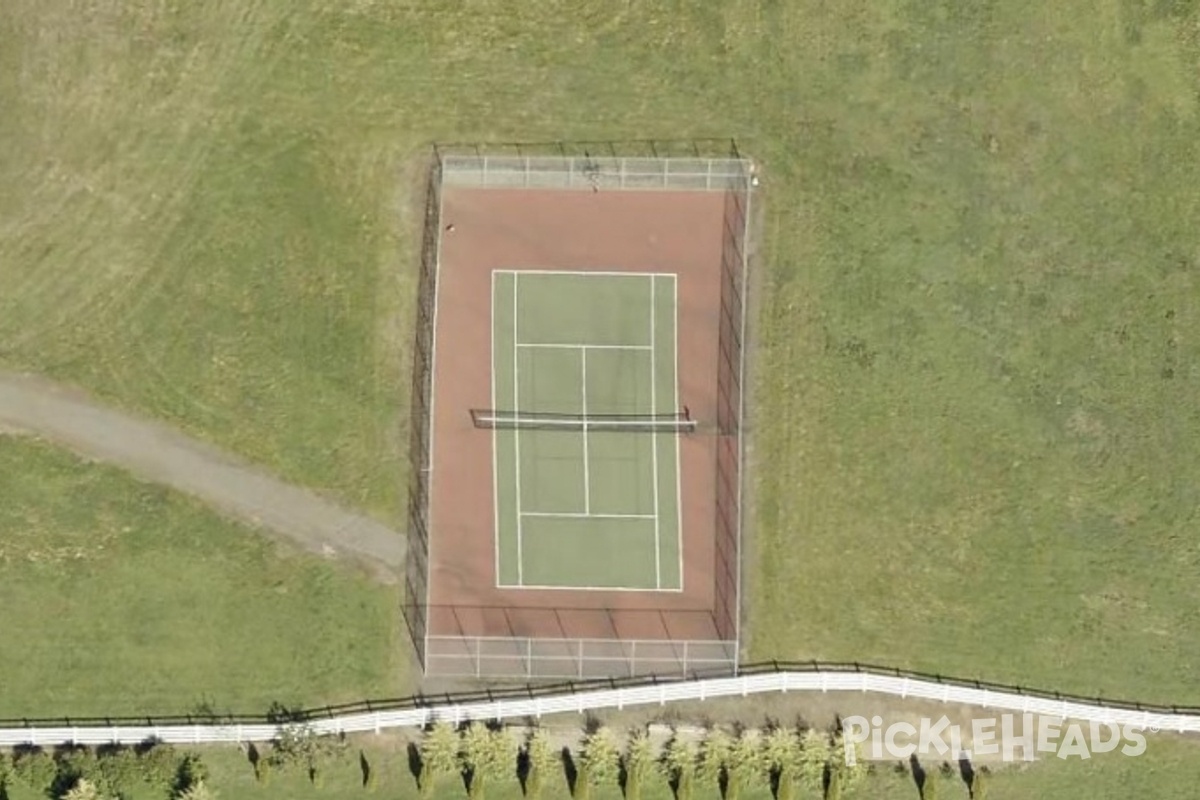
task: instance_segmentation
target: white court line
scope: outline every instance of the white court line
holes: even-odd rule
[[[654,524],[655,572],[655,589],[661,589],[661,558],[659,488],[658,451],[659,433],[651,433]],[[650,355],[651,405],[651,413],[658,414],[656,383],[657,383],[656,356],[653,346],[656,342],[656,277],[652,276],[650,280],[650,340],[652,347]]]
[[[626,514],[561,512],[541,512],[531,511],[522,513],[522,517],[551,518],[588,519],[654,519],[654,515],[646,514]]]
[[[524,348],[542,348],[575,349],[620,350],[648,350],[652,349],[652,345],[620,345],[598,344],[554,343],[545,342],[521,342],[516,346]]]
[[[498,479],[498,431],[493,427],[492,436],[493,463],[494,536],[495,562],[495,572],[497,585],[499,585],[501,573],[500,521],[500,509]],[[494,270],[491,275],[492,304],[491,313],[491,366],[490,370],[491,382],[491,408],[496,409],[496,328],[495,322],[496,300],[496,273]]]
[[[517,585],[523,584],[523,550],[522,533],[520,458],[520,428],[514,429],[516,509],[517,513]],[[513,272],[513,360],[514,410],[519,410],[519,352],[515,344],[519,341],[518,334],[518,280],[519,274]]]
[[[675,462],[676,482],[676,523],[674,533],[678,556],[678,569],[679,591],[683,591],[684,581],[682,528],[683,524],[682,486],[681,436],[676,434],[675,439],[676,458]],[[678,301],[677,278],[672,275],[672,284],[673,296],[672,311],[674,334],[672,357],[673,373],[674,410],[680,409],[678,366],[679,362]]]
[[[679,554],[679,591],[683,591],[683,457],[679,455],[679,440],[684,438],[677,434],[676,441],[676,528],[673,533],[676,538],[676,550]],[[671,349],[671,366],[672,372],[671,385],[674,392],[674,408],[679,409],[679,279],[675,276],[671,276],[671,287],[674,300],[671,304],[671,324],[674,330],[674,345]]]
[[[635,592],[682,593],[677,589],[657,589],[653,586],[637,587],[611,586],[590,586],[531,584],[501,584],[496,588],[505,589],[523,589],[545,591],[590,591],[613,592]]]
[[[589,459],[589,440],[587,422],[587,348],[582,348],[581,353],[581,362],[582,378],[581,399],[583,423],[582,435],[583,451],[584,506],[584,515],[590,515],[590,482]]]
[[[591,270],[563,270],[541,269],[527,269],[525,270],[496,270],[500,272],[515,274],[550,275],[580,276],[644,278],[648,276],[665,277],[674,273],[638,272]]]

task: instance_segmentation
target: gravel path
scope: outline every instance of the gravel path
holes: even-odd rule
[[[404,558],[405,536],[369,518],[344,509],[312,492],[284,483],[226,453],[168,427],[106,407],[79,391],[33,376],[0,372],[0,432],[27,432],[66,447],[86,457],[120,466],[142,479],[165,485],[197,498],[225,514],[260,527],[318,554],[355,561],[367,567],[378,580],[395,583]]]

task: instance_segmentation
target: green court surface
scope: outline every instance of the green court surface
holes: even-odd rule
[[[493,273],[493,408],[524,414],[565,414],[595,421],[575,428],[549,429],[494,429],[497,577],[499,586],[595,589],[678,590],[682,589],[678,433],[603,429],[604,415],[668,415],[678,410],[676,276],[637,273],[499,271]]]

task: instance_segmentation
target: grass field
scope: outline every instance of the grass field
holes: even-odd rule
[[[1006,768],[994,773],[988,790],[988,800],[1024,800],[1031,797],[1061,800],[1117,800],[1137,795],[1139,789],[1153,784],[1155,799],[1176,800],[1193,797],[1200,772],[1193,748],[1171,740],[1150,739],[1146,754],[1136,758],[1103,754],[1088,761],[1043,762]],[[324,788],[314,789],[303,775],[279,774],[266,786],[257,785],[244,755],[234,748],[208,748],[200,751],[212,770],[212,784],[223,796],[255,800],[285,796],[298,800],[336,796],[340,798],[416,796],[416,787],[400,740],[368,741],[363,752],[379,781],[373,793],[362,789],[357,746],[350,748],[347,762],[328,771]],[[918,794],[910,774],[897,775],[890,767],[880,765],[863,786],[847,798],[872,798],[876,800],[918,800]],[[486,797],[490,800],[521,800],[519,788],[514,780],[513,785],[489,784]],[[967,792],[961,781],[947,779],[941,786],[941,800],[966,800]],[[647,800],[669,800],[672,796],[664,781],[649,781],[642,793]],[[453,800],[466,797],[461,784],[444,781],[433,795],[439,800]],[[546,800],[562,800],[568,797],[565,781],[547,788]],[[620,800],[622,794],[614,787],[593,792],[594,800]],[[743,793],[746,800],[771,800],[769,791]],[[717,800],[717,793],[697,790],[694,800]],[[811,795],[800,793],[796,800],[807,800]]]
[[[1199,10],[1195,1],[981,2],[878,0],[716,3],[420,2],[8,0],[0,19],[0,363],[75,380],[122,404],[186,426],[294,478],[393,519],[401,506],[404,385],[414,257],[416,160],[428,140],[583,138],[732,134],[764,164],[764,271],[758,278],[754,548],[747,594],[752,656],[851,658],[1163,702],[1200,703],[1191,672],[1200,659],[1196,537],[1200,313],[1195,302],[1200,266]],[[65,503],[47,488],[44,514]]]
[[[274,701],[290,706],[397,695],[405,684],[406,664],[392,615],[398,599],[362,578],[307,555],[285,555],[257,532],[215,517],[194,503],[159,488],[137,483],[116,470],[85,464],[42,444],[0,436],[0,606],[4,609],[4,647],[0,649],[0,719],[21,717],[189,713],[205,707],[217,712],[265,713]]]

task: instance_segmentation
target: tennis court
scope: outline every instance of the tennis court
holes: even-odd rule
[[[493,428],[497,584],[502,587],[681,591],[679,436],[693,425],[681,411],[677,359],[677,291],[675,274],[499,270],[492,272],[492,410],[477,412],[476,425]]]

